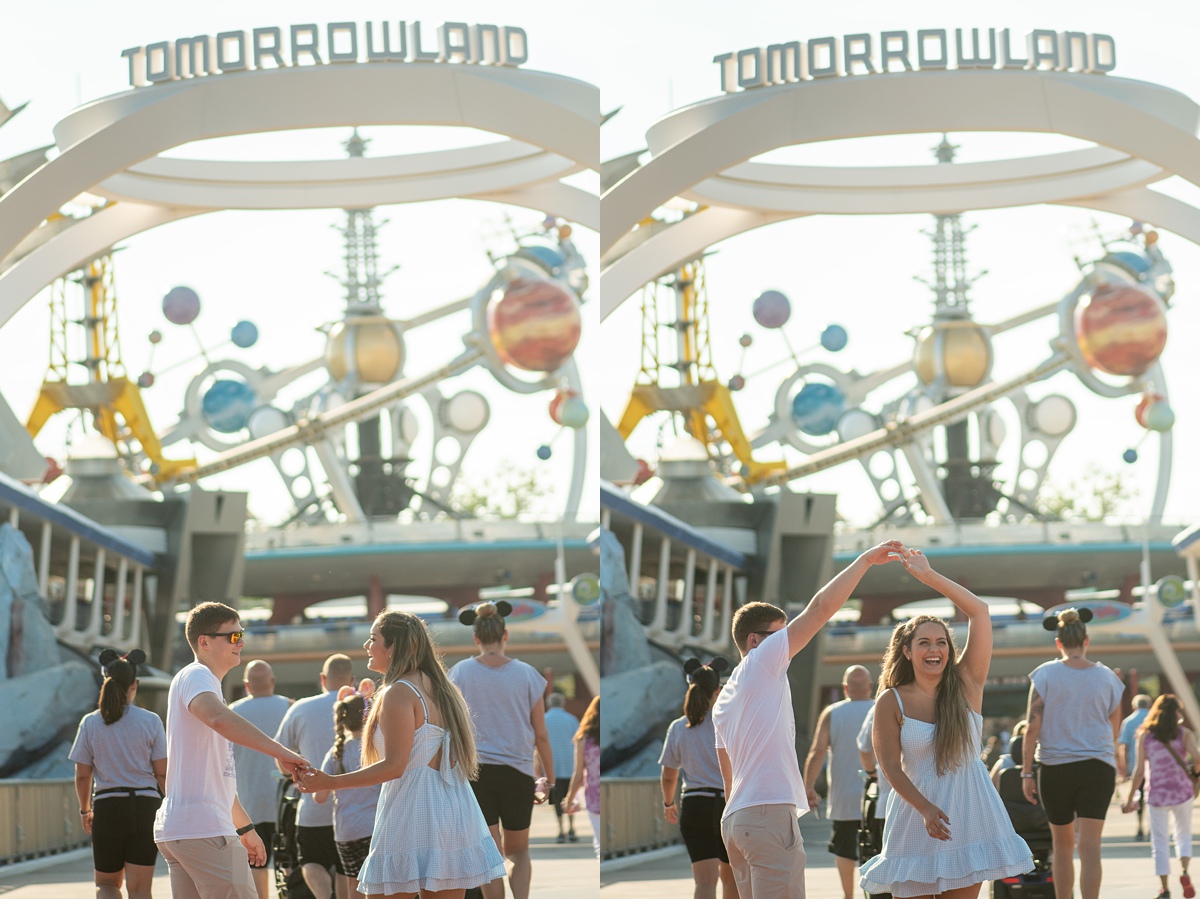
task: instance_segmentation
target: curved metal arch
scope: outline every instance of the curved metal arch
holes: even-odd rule
[[[0,258],[7,257],[27,234],[69,200],[143,161],[171,148],[214,137],[279,130],[360,125],[457,125],[490,131],[543,149],[583,167],[598,168],[598,145],[592,137],[599,120],[598,89],[564,76],[495,67],[439,66],[369,65],[295,68],[227,74],[131,90],[79,108],[54,129],[62,151],[0,200]],[[483,193],[483,185],[473,184],[466,193]],[[502,182],[491,189],[512,187]]]
[[[603,198],[602,252],[606,252],[657,207],[753,157],[781,147],[828,140],[889,134],[977,131],[1047,132],[1068,135],[1120,151],[1200,185],[1200,157],[1195,136],[1200,107],[1183,95],[1166,87],[1110,77],[1042,71],[983,70],[909,73],[874,77],[848,77],[751,90],[703,101],[670,114],[652,127],[646,136],[654,158],[613,187]],[[964,209],[978,205],[968,190],[958,199]]]

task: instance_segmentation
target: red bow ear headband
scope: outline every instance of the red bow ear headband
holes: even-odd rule
[[[99,657],[99,662],[102,667],[106,668],[115,661],[122,658],[133,666],[134,676],[137,677],[137,666],[143,664],[146,660],[146,655],[143,650],[136,648],[122,656],[115,650],[110,648],[102,651]]]
[[[693,683],[693,675],[698,670],[705,667],[709,668],[719,679],[721,672],[728,670],[730,666],[728,660],[721,656],[715,656],[706,667],[698,658],[689,658],[684,664],[684,670],[688,683]]]
[[[470,626],[474,624],[478,616],[476,610],[481,603],[474,607],[463,609],[459,614],[458,619],[462,624]],[[509,616],[512,612],[513,608],[511,604],[503,599],[494,603],[497,613],[503,618]]]
[[[1059,623],[1058,614],[1051,614],[1044,618],[1043,622],[1043,626],[1047,631],[1054,632],[1059,628]],[[1090,609],[1085,607],[1076,610],[1079,616],[1079,620],[1084,623],[1090,622],[1094,617],[1094,612]]]

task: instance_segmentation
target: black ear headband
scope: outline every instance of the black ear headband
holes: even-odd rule
[[[470,607],[462,610],[459,614],[458,619],[462,624],[470,626],[474,624],[478,616],[476,610],[477,607]],[[503,618],[508,617],[512,612],[513,608],[511,604],[503,599],[495,603],[497,613]]]
[[[129,663],[133,668],[133,673],[135,680],[137,676],[137,666],[143,664],[146,660],[146,655],[144,651],[138,648],[133,649],[122,657],[116,650],[110,648],[102,651],[99,657],[100,663],[105,669],[115,661],[122,658]]]
[[[729,661],[722,656],[715,656],[706,667],[698,658],[690,658],[685,661],[684,666],[684,671],[689,683],[693,683],[693,676],[695,672],[701,668],[707,667],[719,678],[722,672],[728,670],[730,667]]]
[[[1059,629],[1058,614],[1051,614],[1044,618],[1043,622],[1043,626],[1047,631],[1054,632]],[[1085,607],[1077,610],[1079,616],[1079,620],[1085,624],[1093,620],[1094,614],[1091,609]]]

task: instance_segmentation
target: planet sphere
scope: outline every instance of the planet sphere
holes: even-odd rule
[[[823,348],[830,352],[838,352],[845,348],[848,342],[848,335],[846,329],[839,325],[834,324],[826,327],[822,332],[820,338],[820,342]]]
[[[567,290],[549,281],[518,278],[509,283],[504,292],[493,297],[487,309],[486,318],[489,338],[497,354],[504,363],[525,371],[552,372],[561,367],[572,355],[580,339],[582,323],[578,302]]]
[[[805,384],[792,400],[792,418],[795,425],[804,433],[815,436],[823,436],[834,431],[839,417],[845,409],[846,403],[843,393],[834,385],[822,382],[810,382]]]
[[[1111,375],[1134,376],[1143,374],[1158,360],[1166,344],[1168,329],[1165,304],[1153,294],[1132,285],[1104,283],[1079,302],[1074,312],[1074,337],[1087,365]]]
[[[543,461],[551,459],[552,452],[550,446],[546,445],[542,445],[537,448],[536,454],[538,458]]]
[[[212,429],[222,433],[236,433],[246,427],[250,415],[258,404],[254,389],[244,382],[228,379],[219,379],[203,395],[201,405],[202,416]]]
[[[197,317],[200,311],[200,300],[197,293],[189,287],[178,286],[171,289],[164,297],[162,303],[163,314],[172,324],[183,325],[191,324]]]
[[[776,329],[781,327],[789,320],[791,311],[790,301],[782,292],[774,290],[766,290],[755,299],[752,309],[752,314],[756,322],[761,326],[768,329]]]
[[[231,340],[237,347],[245,349],[251,347],[257,342],[259,334],[257,327],[250,321],[243,320],[236,323],[231,330]]]

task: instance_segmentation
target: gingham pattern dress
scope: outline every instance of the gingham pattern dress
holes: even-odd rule
[[[450,732],[429,722],[426,701],[417,688],[406,681],[399,680],[418,695],[427,719],[415,732],[410,757],[404,775],[383,784],[377,809],[370,853],[359,872],[359,890],[366,895],[384,895],[473,888],[505,875],[504,864],[461,766],[452,764]],[[383,734],[378,727],[372,737],[378,752],[383,755]],[[428,766],[440,748],[442,752],[439,771]]]
[[[891,892],[898,899],[932,894],[1031,871],[1033,863],[1029,847],[1014,831],[984,763],[977,757],[941,777],[937,775],[935,757],[935,725],[904,716],[901,732],[903,770],[923,796],[943,811],[950,821],[951,841],[937,841],[928,835],[921,815],[894,791],[889,799],[883,837],[883,851],[861,868],[861,887],[870,894]],[[983,717],[974,711],[970,715],[973,745],[981,745]]]

